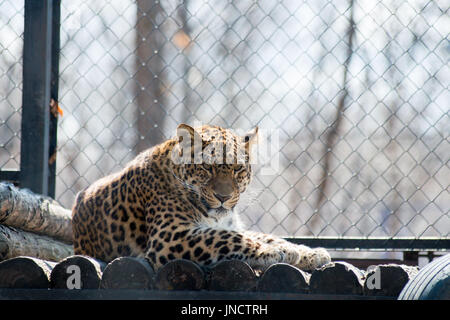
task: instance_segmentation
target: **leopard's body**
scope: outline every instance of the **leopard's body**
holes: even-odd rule
[[[176,137],[141,153],[121,171],[99,180],[78,194],[73,209],[74,250],[76,254],[84,254],[108,262],[120,256],[137,256],[146,257],[156,269],[171,260],[179,258],[188,259],[203,265],[212,265],[222,260],[238,259],[248,262],[251,266],[263,268],[278,262],[285,262],[306,270],[312,270],[330,261],[330,256],[323,248],[313,249],[305,246],[293,244],[275,236],[241,229],[238,215],[234,209],[241,193],[247,189],[251,178],[251,168],[249,161],[251,144],[256,140],[257,129],[242,137],[227,129],[210,126],[195,128],[182,124],[178,128]],[[193,161],[197,151],[196,146],[186,150],[187,137],[200,142],[204,163],[187,163],[178,160],[183,157]],[[213,163],[216,156],[221,153],[224,159],[235,159],[224,164]],[[244,154],[243,161],[237,161],[239,154]]]

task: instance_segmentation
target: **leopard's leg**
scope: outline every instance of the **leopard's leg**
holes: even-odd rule
[[[283,247],[290,248],[289,250],[298,250],[300,257],[300,261],[294,265],[299,268],[306,271],[311,271],[328,263],[332,260],[328,252],[323,248],[311,248],[304,245],[298,245],[290,242],[274,235],[266,234],[258,232],[250,231],[246,231],[246,234],[256,240],[269,244]]]
[[[295,265],[301,263],[301,258],[299,250],[294,246],[284,246],[274,245],[258,240],[244,232],[240,232],[223,229],[218,229],[207,227],[194,227],[190,228],[179,228],[168,236],[168,230],[157,230],[149,239],[147,257],[154,266],[157,269],[166,263],[171,260],[182,258],[191,260],[201,265],[212,265],[223,260],[230,260],[235,259],[244,261],[248,263],[253,267],[257,267],[263,269],[277,262],[283,262]]]

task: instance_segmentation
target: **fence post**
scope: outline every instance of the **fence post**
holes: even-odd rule
[[[53,11],[56,1],[49,0],[43,1],[25,0],[23,68],[23,101],[21,135],[20,185],[40,194],[48,195],[50,171],[49,164],[50,140],[50,110],[52,67],[52,47]]]
[[[61,0],[53,0],[52,11],[52,34],[51,57],[51,80],[50,97],[56,102],[58,102],[59,84],[59,62],[60,40],[60,16]],[[58,116],[58,112],[52,112],[50,115],[49,140],[49,166],[48,189],[48,195],[53,198],[55,198],[56,168],[57,142]]]

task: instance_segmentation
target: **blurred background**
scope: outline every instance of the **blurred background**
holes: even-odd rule
[[[57,165],[56,198],[63,206],[70,208],[77,192],[101,177],[118,170],[141,151],[174,135],[176,126],[182,122],[193,124],[199,122],[247,131],[257,125],[264,130],[277,133],[278,148],[271,153],[279,159],[279,169],[272,175],[260,175],[257,169],[249,191],[238,206],[249,229],[287,236],[352,237],[449,237],[450,225],[450,146],[449,91],[450,19],[448,1],[430,0],[397,1],[347,0],[212,1],[98,0],[62,0],[59,104],[65,114],[59,119]],[[22,90],[23,0],[0,0],[0,169],[18,169],[20,165],[20,131]]]

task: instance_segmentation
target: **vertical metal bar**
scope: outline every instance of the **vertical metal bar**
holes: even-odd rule
[[[23,63],[23,99],[21,136],[21,187],[26,187],[35,192],[46,195],[48,194],[49,161],[49,134],[50,118],[49,105],[50,101],[51,63],[52,15],[53,0],[47,0],[43,1],[25,0],[24,40]]]
[[[59,74],[59,62],[60,40],[60,10],[61,0],[53,0],[52,21],[52,36],[51,59],[51,81],[50,96],[58,104]],[[58,114],[57,110],[52,110],[50,117],[49,138],[49,168],[48,191],[48,196],[55,198],[56,171],[57,140]]]

